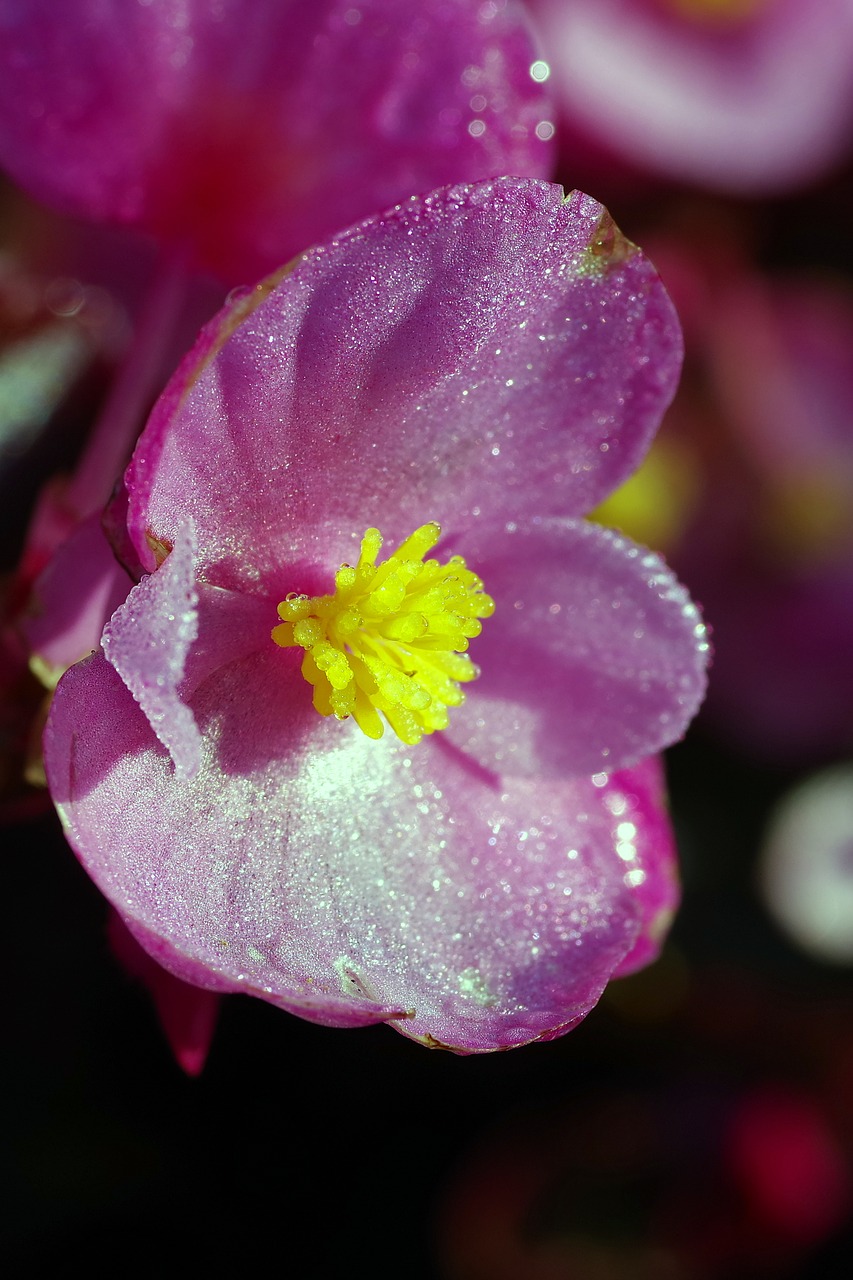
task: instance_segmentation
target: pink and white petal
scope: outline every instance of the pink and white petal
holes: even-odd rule
[[[105,623],[126,597],[132,586],[130,578],[115,558],[96,514],[80,524],[62,544],[34,583],[26,611],[19,623],[31,654],[31,661],[44,683],[52,687],[66,669],[98,646]]]
[[[473,5],[466,0],[422,0],[414,7],[395,0],[364,0],[356,8],[346,0],[216,0],[187,0],[177,12],[168,0],[129,5],[123,0],[28,0],[28,4],[0,6],[0,153],[8,170],[36,196],[76,214],[137,226],[187,248],[198,264],[234,282],[256,279],[324,235],[412,193],[459,179],[510,171],[541,176],[549,171],[553,148],[540,125],[548,111],[542,87],[530,76],[533,49],[518,7]]]
[[[253,993],[313,1021],[341,1026],[366,1025],[406,1014],[401,1005],[384,1005],[357,993],[347,973],[331,971],[313,955],[309,925],[305,957],[293,959],[290,915],[310,905],[289,899],[292,871],[286,859],[293,775],[310,750],[312,737],[327,728],[311,707],[310,692],[290,654],[278,649],[265,664],[255,654],[245,665],[260,678],[253,698],[243,702],[240,682],[220,677],[202,708],[211,722],[219,716],[218,741],[205,737],[206,760],[192,779],[178,779],[168,755],[119,676],[99,653],[66,672],[54,697],[45,734],[45,756],[50,788],[71,844],[89,873],[149,955],[176,977],[213,991]],[[325,841],[310,852],[323,863]],[[293,698],[294,684],[307,697]]]
[[[447,736],[484,768],[502,775],[561,777],[625,768],[679,740],[704,697],[709,644],[698,610],[661,558],[611,530],[583,521],[542,520],[501,530],[481,528],[448,540],[448,549],[461,553],[496,601],[495,615],[484,623],[482,634],[471,642],[470,654],[482,673],[466,690],[466,703],[452,712]]]
[[[105,656],[135,699],[161,743],[169,750],[178,777],[189,777],[198,771],[201,757],[200,735],[192,713],[177,693],[184,676],[187,658],[198,635],[198,593],[195,580],[196,540],[191,525],[184,526],[159,570],[140,580],[104,628],[101,645]]]
[[[50,786],[72,845],[89,872],[154,958],[184,979],[200,973],[206,986],[252,993],[311,1020],[342,1026],[392,1020],[404,1034],[466,1052],[486,1051],[559,1035],[584,1017],[647,928],[639,884],[618,848],[627,820],[641,828],[648,814],[630,775],[608,787],[588,778],[549,783],[490,780],[438,736],[413,749],[387,737],[374,743],[352,726],[318,718],[292,656],[281,650],[224,667],[199,689],[192,706],[204,733],[205,761],[195,777],[181,782],[125,688],[99,655],[71,670],[59,685],[45,736]],[[95,696],[99,715],[80,732]]]
[[[417,197],[304,256],[284,278],[239,300],[212,322],[156,407],[127,475],[131,531],[141,557],[150,556],[150,537],[171,542],[180,523],[190,517],[198,529],[202,573],[223,587],[276,580],[279,590],[310,588],[282,577],[282,566],[320,563],[330,572],[355,552],[363,528],[377,523],[390,542],[402,540],[418,523],[532,518],[534,514],[583,514],[630,473],[642,456],[675,389],[682,343],[675,313],[652,266],[614,228],[602,205],[576,192],[565,201],[560,188],[532,180],[502,179]]]

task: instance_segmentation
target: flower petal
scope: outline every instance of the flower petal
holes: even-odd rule
[[[27,610],[19,624],[40,677],[45,684],[52,686],[69,666],[97,647],[105,622],[126,597],[131,587],[130,578],[118,563],[101,527],[99,513],[81,523],[59,547],[34,584]]]
[[[848,151],[853,73],[853,24],[849,0],[791,0],[733,5],[651,4],[638,0],[532,0],[566,122],[631,163],[685,182],[745,195],[764,195],[811,181]]]
[[[457,180],[507,172],[542,175],[549,171],[553,149],[541,124],[548,111],[542,87],[530,76],[533,48],[516,6],[471,4],[466,0],[422,0],[414,7],[395,0],[250,0],[184,0],[179,9],[164,0],[135,4],[112,0],[29,0],[0,10],[0,154],[7,169],[36,196],[76,214],[140,227],[189,250],[199,264],[234,282],[256,279],[331,232],[412,193]]]
[[[197,772],[200,761],[200,738],[192,713],[178,695],[176,690],[183,679],[188,654],[198,634],[198,594],[195,581],[195,536],[188,525],[160,568],[135,586],[104,628],[101,644],[105,655],[141,708],[158,738],[169,751],[179,776],[188,777]]]
[[[112,910],[108,923],[108,938],[113,951],[128,974],[145,984],[153,1000],[162,1027],[177,1062],[188,1075],[196,1076],[201,1073],[207,1058],[218,1016],[220,999],[216,993],[184,982],[156,963],[148,952],[144,950],[117,912]]]
[[[704,696],[709,645],[697,608],[660,558],[610,530],[582,521],[544,520],[499,530],[479,529],[448,541],[483,581],[497,608],[469,650],[482,675],[468,688],[466,704],[453,712],[447,733],[454,743],[486,768],[504,775],[567,777],[631,765],[679,739]]]
[[[158,738],[170,752],[179,776],[190,776],[199,768],[199,733],[187,702],[196,689],[220,668],[240,656],[247,656],[269,647],[271,630],[278,620],[275,601],[232,592],[197,581],[194,574],[196,552],[194,534],[188,525],[158,570],[143,579],[105,626],[101,644],[107,658],[141,707]]]
[[[551,783],[490,780],[439,738],[409,749],[389,737],[374,743],[348,724],[320,720],[312,710],[296,666],[283,651],[233,663],[203,684],[192,703],[205,745],[205,763],[193,779],[181,781],[125,688],[100,654],[70,670],[58,687],[45,739],[50,784],[72,844],[87,869],[145,947],[176,975],[221,990],[249,991],[311,1020],[344,1026],[390,1019],[407,1035],[467,1052],[488,1051],[560,1034],[585,1017],[613,972],[651,935],[656,902],[672,890],[671,843],[654,840],[662,822],[646,772]],[[99,716],[79,731],[94,697]],[[247,742],[244,724],[251,723],[256,740]]]
[[[642,927],[636,944],[614,972],[614,977],[626,976],[651,963],[657,956],[666,937],[680,898],[677,851],[668,812],[662,758],[650,757],[631,769],[618,772],[610,776],[606,785],[605,801],[616,820],[615,832],[617,852],[626,864],[626,874],[635,892],[642,916]]]
[[[672,307],[652,266],[616,232],[603,207],[577,192],[565,201],[560,188],[531,180],[505,179],[437,192],[365,223],[303,258],[288,275],[233,304],[209,326],[156,407],[128,473],[130,528],[141,557],[151,557],[150,538],[172,541],[179,524],[190,516],[198,529],[201,574],[226,587],[276,580],[283,589],[311,590],[309,583],[280,581],[282,566],[323,563],[328,574],[355,552],[363,529],[376,523],[389,541],[400,541],[425,520],[529,519],[538,514],[583,514],[630,472],[648,445],[675,387],[680,363],[680,332]]]
[[[404,1006],[379,1003],[360,994],[346,975],[318,966],[311,937],[310,912],[330,905],[291,901],[287,889],[293,878],[286,856],[293,795],[293,779],[311,738],[325,727],[307,701],[290,697],[299,669],[278,651],[265,663],[253,657],[246,665],[259,681],[254,698],[245,699],[239,682],[210,681],[201,719],[225,715],[226,722],[215,744],[210,733],[204,741],[211,756],[191,780],[179,778],[137,703],[101,653],[71,667],[57,688],[44,737],[50,787],[69,839],[89,873],[151,956],[178,978],[214,991],[253,993],[313,1021],[340,1026],[364,1025],[405,1015]],[[291,941],[292,915],[303,915],[300,937]],[[282,779],[266,755],[270,748],[281,757]],[[247,720],[259,737],[268,729],[268,741],[246,738]],[[323,864],[325,843],[308,852]],[[265,677],[282,680],[276,697]],[[90,715],[93,698],[99,714]]]

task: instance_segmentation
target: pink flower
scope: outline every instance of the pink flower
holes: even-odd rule
[[[687,333],[688,362],[679,394],[664,426],[664,438],[689,453],[696,479],[691,515],[668,554],[714,619],[715,651],[714,680],[702,715],[715,732],[750,756],[787,765],[828,759],[849,752],[853,737],[853,446],[851,346],[853,342],[853,295],[840,280],[761,274],[729,240],[715,252],[711,228],[701,236],[702,256],[672,236],[653,248],[653,255],[675,299]]]
[[[770,193],[794,187],[820,176],[849,150],[853,128],[853,10],[848,0],[531,0],[565,128],[563,143],[568,158],[579,141],[594,145],[632,167],[712,189],[745,194]]]
[[[199,265],[235,282],[254,279],[335,230],[411,194],[447,182],[509,172],[545,176],[550,168],[551,147],[542,135],[543,90],[531,77],[532,47],[515,7],[462,0],[422,0],[413,6],[390,0],[193,0],[177,5],[168,0],[70,0],[58,8],[51,0],[1,1],[0,16],[0,159],[30,193],[71,213],[142,229],[182,248]]]
[[[59,683],[44,744],[50,787],[77,855],[147,951],[178,977],[213,990],[249,992],[314,1021],[350,1027],[384,1020],[423,1042],[476,1052],[557,1036],[585,1017],[609,979],[653,955],[675,900],[672,848],[654,753],[680,736],[703,694],[707,643],[696,609],[658,557],[579,517],[635,468],[677,383],[682,340],[658,276],[593,199],[531,180],[506,179],[436,192],[355,227],[230,304],[202,333],[155,408],[126,475],[128,534],[146,574],[106,626],[100,651],[71,669]]]

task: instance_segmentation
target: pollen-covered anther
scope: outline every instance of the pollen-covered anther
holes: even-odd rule
[[[382,564],[376,564],[383,538],[376,528],[367,529],[362,539],[357,566],[344,565],[336,572],[334,594],[312,597],[292,593],[277,608],[282,622],[271,631],[278,646],[303,648],[302,674],[314,688],[313,705],[319,713],[343,719],[351,716],[367,736],[379,739],[384,731],[383,717],[403,742],[414,745],[425,735],[448,726],[448,707],[460,705],[465,697],[460,685],[477,678],[478,670],[465,651],[494,609],[494,602],[484,591],[482,582],[457,555],[441,565],[437,559],[423,560],[441,536],[438,524],[431,522],[416,529]]]

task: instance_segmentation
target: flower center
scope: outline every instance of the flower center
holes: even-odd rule
[[[379,529],[368,528],[363,536],[357,566],[342,565],[335,575],[335,594],[312,597],[291,593],[277,608],[283,622],[272,630],[272,638],[279,646],[304,648],[302,675],[314,687],[313,704],[318,713],[343,719],[351,715],[367,737],[380,738],[384,731],[382,715],[403,743],[412,744],[448,724],[448,709],[465,701],[460,685],[475,679],[480,672],[467,655],[468,641],[481,633],[481,620],[492,615],[495,603],[483,590],[483,584],[458,555],[443,563],[423,557],[439,540],[440,528],[435,522],[418,527],[382,564],[375,563],[383,541]]]

